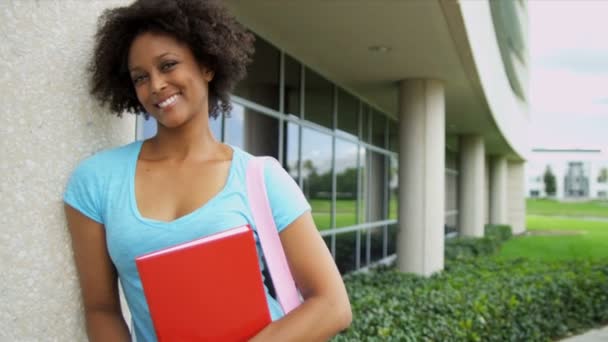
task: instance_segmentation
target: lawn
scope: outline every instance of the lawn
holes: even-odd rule
[[[529,215],[543,215],[566,216],[575,216],[580,217],[584,216],[593,217],[608,217],[608,201],[567,202],[559,202],[555,200],[543,199],[527,199],[526,203],[527,207],[526,210]]]
[[[521,257],[543,260],[601,259],[608,259],[608,222],[592,221],[586,221],[582,219],[549,217],[545,216],[536,216],[528,215],[526,223],[528,231],[526,235],[515,237],[505,243],[496,258],[503,259]]]
[[[356,200],[338,199],[340,200],[336,200],[336,228],[351,226],[357,224]],[[331,201],[324,199],[314,199],[309,200],[312,210],[313,217],[318,229],[323,230],[331,228]],[[396,200],[391,200],[389,204],[389,219],[397,219],[397,204]],[[362,203],[360,210],[363,210],[365,203]]]

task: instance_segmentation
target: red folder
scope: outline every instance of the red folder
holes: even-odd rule
[[[135,258],[158,341],[245,341],[252,337],[271,322],[258,261],[253,232],[249,226],[242,226]]]

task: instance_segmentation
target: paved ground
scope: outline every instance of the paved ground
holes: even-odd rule
[[[607,326],[589,331],[583,334],[560,340],[560,342],[608,342],[608,326]]]

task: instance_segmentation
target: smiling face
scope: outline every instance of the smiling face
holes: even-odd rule
[[[159,124],[167,128],[176,128],[196,118],[207,120],[208,114],[208,84],[213,78],[213,72],[198,64],[189,47],[168,35],[150,32],[146,32],[139,35],[134,39],[129,50],[128,61],[130,75],[139,101],[146,111],[156,119]]]

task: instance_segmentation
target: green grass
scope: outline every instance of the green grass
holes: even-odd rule
[[[313,217],[316,225],[319,230],[331,229],[331,201],[324,199],[314,199],[309,200],[312,210]],[[356,209],[357,200],[347,200],[341,199],[336,201],[336,227],[345,227],[357,224]],[[396,200],[391,200],[389,204],[389,219],[397,219],[397,204]]]
[[[555,218],[543,216],[528,216],[526,221],[529,234],[522,236],[515,237],[505,243],[496,258],[503,259],[522,257],[543,260],[601,259],[608,259],[608,222],[586,221],[582,219],[562,218]],[[551,231],[546,235],[533,235],[543,232]]]
[[[527,207],[526,209],[528,214],[535,215],[575,216],[604,217],[608,217],[608,201],[592,201],[572,203],[563,202],[559,202],[555,200],[543,199],[527,199],[526,203]]]

